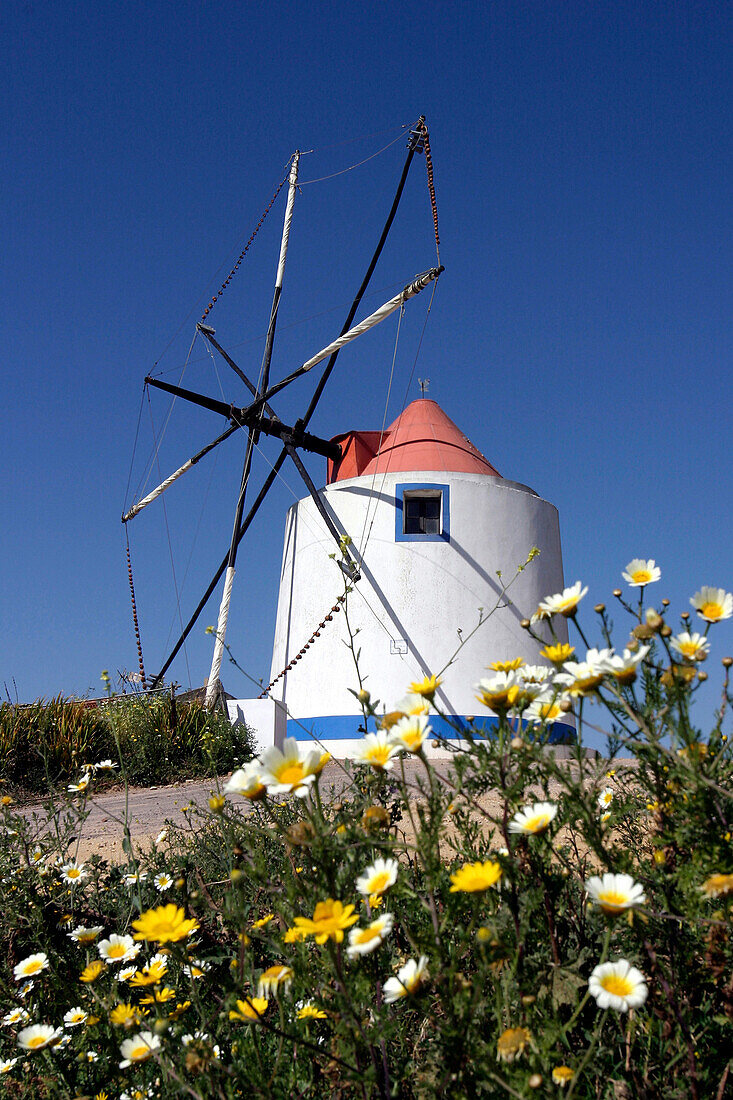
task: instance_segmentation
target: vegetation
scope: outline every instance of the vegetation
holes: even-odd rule
[[[182,703],[169,694],[157,696],[112,696],[101,705],[92,706],[85,701],[60,697],[27,705],[0,704],[0,781],[16,792],[45,792],[51,786],[68,783],[83,764],[108,759],[116,762],[122,753],[127,781],[134,785],[161,784],[207,774],[222,774],[253,755],[254,741],[246,725],[232,727],[225,715],[209,713],[198,701]]]
[[[719,620],[733,617],[732,596],[706,588],[692,598],[705,632],[694,634],[686,616],[675,633],[667,603],[646,610],[643,599],[657,566],[630,562],[627,581],[642,594],[637,607],[617,595],[631,621],[619,654],[612,650],[612,624],[603,605],[596,608],[602,646],[578,656],[551,634],[563,614],[582,638],[580,584],[543,602],[528,629],[545,636],[545,671],[516,661],[496,663],[476,691],[497,717],[496,737],[453,742],[452,767],[437,772],[426,751],[437,678],[416,684],[388,713],[362,689],[365,734],[359,754],[341,769],[337,790],[326,791],[325,756],[317,746],[292,741],[237,769],[206,812],[188,809],[196,831],[163,830],[149,851],[136,851],[125,833],[126,864],[78,863],[75,843],[91,784],[52,806],[51,829],[18,813],[6,798],[0,861],[5,897],[0,974],[0,1071],[9,1097],[338,1097],[571,1097],[597,1100],[715,1098],[728,1095],[733,1014],[733,761],[725,723],[729,721],[729,658],[724,658],[722,704],[703,737],[691,708]],[[543,747],[546,730],[556,713],[575,716],[579,740],[567,761]],[[610,760],[596,762],[582,749],[587,727],[608,731]]]

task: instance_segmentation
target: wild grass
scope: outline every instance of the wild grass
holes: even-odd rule
[[[224,715],[207,711],[199,701],[181,703],[170,694],[155,696],[113,696],[96,707],[80,700],[57,697],[27,705],[0,704],[0,782],[17,794],[42,793],[50,787],[69,783],[84,763],[92,764],[108,758],[118,765],[121,752],[128,782],[135,785],[161,784],[201,775],[222,774],[253,755],[254,742],[250,731],[243,724],[233,728]]]

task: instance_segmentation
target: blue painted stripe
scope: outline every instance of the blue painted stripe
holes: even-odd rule
[[[299,741],[322,740],[326,741],[343,740],[358,740],[363,736],[362,723],[358,715],[340,715],[338,716],[324,716],[295,720],[290,718],[287,723],[287,737],[293,737]],[[447,740],[459,740],[463,734],[459,731],[471,727],[474,737],[493,737],[499,720],[494,716],[474,718],[470,723],[467,716],[454,716],[449,720],[439,715],[430,715],[430,723],[435,735]],[[574,743],[576,738],[575,728],[566,723],[555,722],[545,731],[549,743]]]

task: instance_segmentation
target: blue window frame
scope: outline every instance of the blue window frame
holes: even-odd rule
[[[395,485],[395,542],[409,541],[450,541],[450,490],[448,484],[430,483],[404,483]]]

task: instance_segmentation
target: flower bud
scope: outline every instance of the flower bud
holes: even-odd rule
[[[733,657],[727,656],[722,659],[722,664],[726,669],[730,668],[733,664]]]
[[[598,604],[594,606],[594,611],[599,614],[602,614],[605,610],[605,604],[601,603]]]
[[[368,807],[364,813],[361,820],[362,825],[367,831],[389,827],[390,819],[389,814],[383,806],[374,804]]]
[[[229,877],[231,882],[236,885],[240,884],[244,877],[244,873],[241,869],[233,868],[230,873]]]

